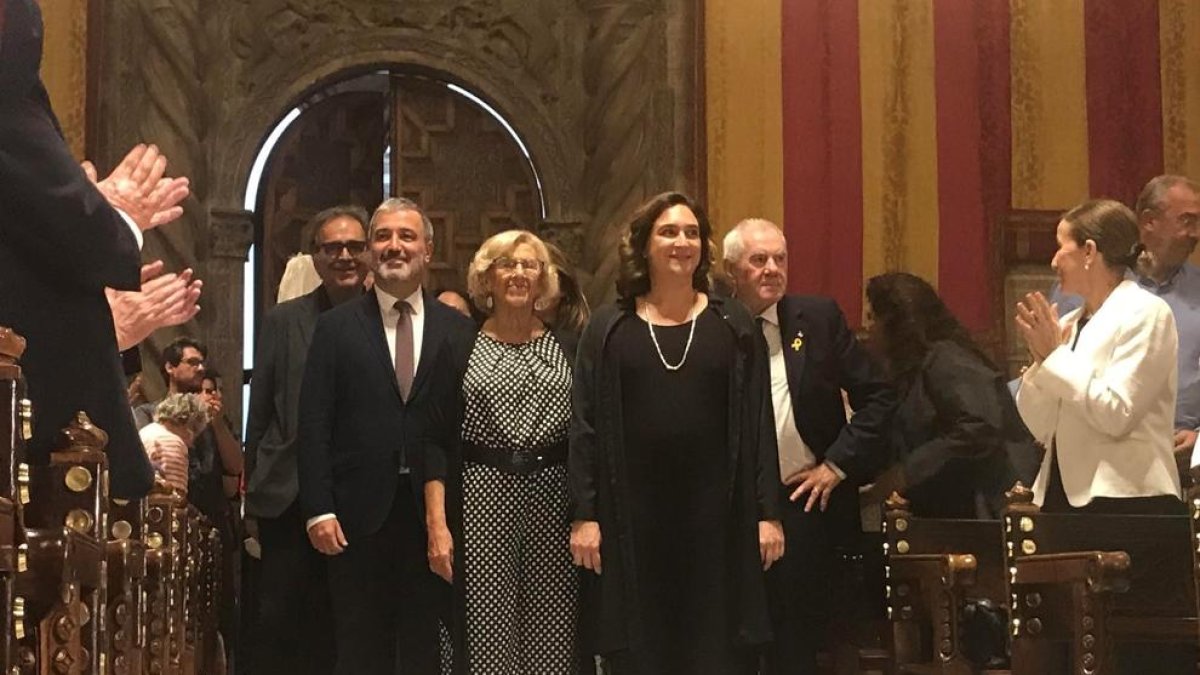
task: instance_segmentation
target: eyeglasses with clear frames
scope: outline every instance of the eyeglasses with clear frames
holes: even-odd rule
[[[493,264],[497,268],[503,271],[510,272],[515,271],[519,268],[523,271],[538,274],[542,271],[543,265],[542,261],[536,259],[526,258],[520,258],[502,257],[496,259]]]

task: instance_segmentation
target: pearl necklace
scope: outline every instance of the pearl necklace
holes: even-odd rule
[[[657,353],[663,365],[667,370],[672,372],[680,370],[685,363],[691,348],[694,335],[696,321],[695,302],[689,312],[690,330],[683,355],[679,363],[675,365],[671,365],[666,359],[660,346],[654,331],[654,324],[651,322],[649,314],[649,303],[644,303],[644,318],[647,324],[651,338]]]

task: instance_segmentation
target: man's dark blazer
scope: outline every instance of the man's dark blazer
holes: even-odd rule
[[[323,286],[307,294],[276,305],[265,314],[260,328],[251,386],[245,444],[248,482],[245,499],[246,514],[254,517],[273,518],[280,516],[296,499],[299,489],[296,447],[300,393],[308,350],[319,315],[332,306]]]
[[[130,498],[142,496],[151,487],[154,475],[137,435],[130,412],[112,317],[104,292],[105,287],[134,291],[140,286],[140,251],[131,229],[90,182],[68,150],[38,74],[42,44],[42,23],[37,4],[31,0],[6,0],[0,34],[0,325],[9,326],[29,341],[22,361],[35,414],[34,435],[29,446],[31,461],[45,463],[58,431],[81,409],[109,435],[110,483],[113,496]]]
[[[388,515],[396,489],[401,453],[406,451],[405,464],[420,476],[422,459],[416,449],[418,410],[431,399],[433,372],[449,367],[443,354],[454,340],[466,345],[476,333],[473,322],[426,293],[424,297],[425,318],[421,354],[409,402],[402,401],[375,292],[368,292],[360,299],[344,303],[322,314],[317,322],[309,352],[300,396],[299,449],[299,480],[302,517],[306,519],[326,513],[335,513],[348,539],[378,531]],[[416,504],[423,507],[423,487],[418,480],[412,482]]]
[[[785,295],[777,305],[789,387],[797,430],[819,462],[829,460],[847,474],[846,490],[867,482],[889,464],[886,429],[895,406],[895,395],[882,374],[850,331],[844,316],[834,299],[819,296]],[[845,390],[855,414],[850,422],[846,423],[841,390]]]

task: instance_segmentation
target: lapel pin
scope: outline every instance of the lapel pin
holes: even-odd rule
[[[795,351],[799,351],[803,345],[803,333],[799,331],[791,344],[791,348]]]

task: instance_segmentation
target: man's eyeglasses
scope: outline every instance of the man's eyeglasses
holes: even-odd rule
[[[318,245],[319,250],[327,256],[332,258],[340,255],[344,248],[352,256],[357,256],[361,254],[366,250],[367,244],[365,241],[357,240],[350,240],[348,241],[338,241],[326,242]]]
[[[519,268],[536,274],[541,272],[543,264],[540,260],[525,258],[520,258],[500,257],[493,262],[494,266],[500,270],[509,272],[517,270]]]
[[[181,359],[181,362],[192,367],[199,367],[205,364],[204,358],[194,357],[187,358]]]

